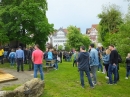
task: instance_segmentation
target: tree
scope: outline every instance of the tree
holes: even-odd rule
[[[63,46],[61,45],[59,45],[58,48],[58,50],[63,50]]]
[[[67,34],[68,41],[67,39],[68,46],[69,44],[71,48],[76,48],[74,49],[79,50],[79,47],[83,45],[87,47],[88,48],[89,43],[90,45],[90,39],[88,37],[81,34],[79,29],[77,27],[73,26],[70,26],[67,28],[68,32],[68,36]]]
[[[70,51],[71,49],[70,45],[67,43],[65,45],[65,51]]]
[[[123,18],[123,23],[122,23],[118,26],[119,28],[118,33],[106,33],[106,36],[104,36],[105,40],[103,43],[103,45],[107,47],[108,46],[111,44],[115,45],[115,46],[117,50],[121,55],[123,59],[125,59],[127,55],[130,51],[129,47],[130,49],[130,25],[129,27],[130,23],[130,6],[129,4],[128,12],[125,16],[124,20]]]
[[[120,7],[114,4],[112,5],[106,6],[108,7],[103,6],[103,10],[102,13],[98,14],[99,19],[101,19],[99,25],[100,25],[99,28],[99,36],[100,34],[99,38],[101,38],[101,41],[104,42],[105,42],[106,37],[105,39],[105,37],[107,33],[115,33],[119,32],[119,28],[120,26],[123,22],[122,15],[119,9]]]
[[[125,58],[126,57],[129,52],[130,54],[130,48],[129,50],[130,46],[130,25],[129,27],[130,23],[130,4],[128,8],[128,13],[125,15],[124,22],[120,27],[120,33],[119,31],[117,38],[116,36],[117,41],[117,45],[116,46],[121,55]]]
[[[43,50],[44,47],[45,49],[45,44],[47,40],[47,36],[51,33],[49,32],[53,32],[53,24],[49,24],[46,16],[47,6],[47,1],[45,0],[7,0],[2,0],[2,3],[0,7],[0,23],[3,23],[2,27],[1,25],[2,30],[0,32],[1,33],[6,35],[9,40],[10,41],[14,40],[16,41],[20,41],[26,44],[29,44],[33,42],[39,44]]]

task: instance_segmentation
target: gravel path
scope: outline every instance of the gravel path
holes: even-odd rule
[[[18,80],[12,81],[1,83],[0,84],[0,89],[1,91],[2,87],[7,86],[11,86],[16,84],[17,85],[25,83],[27,81],[32,79],[33,77],[33,71],[30,71],[18,72],[16,70],[10,69],[0,68],[0,70],[1,70],[7,73],[11,74],[17,78],[18,78]]]

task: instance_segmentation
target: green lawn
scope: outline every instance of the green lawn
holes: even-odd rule
[[[44,75],[45,77],[45,88],[42,96],[40,97],[130,97],[130,79],[126,80],[125,78],[126,72],[124,67],[120,67],[120,80],[117,85],[109,85],[106,83],[105,74],[100,73],[96,73],[98,74],[97,79],[98,79],[98,83],[95,87],[94,89],[89,88],[88,82],[86,77],[85,80],[85,89],[81,88],[80,83],[79,77],[79,73],[76,67],[72,67],[72,63],[70,62],[65,62],[61,64],[59,64],[59,70],[50,70],[47,74],[46,71]],[[8,88],[6,89],[5,87],[6,91]],[[1,69],[1,65],[0,67]],[[12,90],[12,87],[11,88]]]
[[[62,63],[64,64],[59,64],[59,70],[55,71],[55,70],[45,74],[45,89],[43,95],[40,97],[130,97],[130,80],[126,80],[125,77],[126,72],[124,67],[121,67],[120,70],[120,80],[117,85],[110,85],[106,84],[105,74],[100,73],[96,73],[98,74],[98,84],[94,89],[90,89],[88,83],[87,78],[85,78],[85,89],[81,88],[80,83],[79,76],[79,72],[78,72],[76,67],[72,67],[72,63],[66,62]]]

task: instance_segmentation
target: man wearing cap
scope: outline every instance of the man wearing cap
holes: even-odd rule
[[[21,65],[21,71],[24,71],[23,63],[24,61],[24,53],[22,49],[21,50],[21,46],[20,45],[17,51],[16,49],[16,53],[17,65],[17,72],[19,72],[20,68]]]

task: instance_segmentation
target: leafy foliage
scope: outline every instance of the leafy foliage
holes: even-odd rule
[[[79,47],[83,45],[87,47],[87,49],[90,43],[90,39],[88,37],[81,34],[79,29],[74,26],[69,26],[68,29],[68,36],[67,34],[68,42],[67,40],[68,44],[72,47],[70,48],[76,48],[74,49],[79,50]]]
[[[114,4],[112,5],[110,5],[106,7],[107,6],[103,6],[103,10],[102,13],[98,14],[99,19],[101,19],[99,25],[100,25],[99,28],[99,33],[101,34],[99,34],[101,38],[102,42],[105,42],[106,37],[105,39],[105,37],[107,33],[115,33],[119,32],[119,28],[122,23],[123,23],[122,16],[122,15],[119,9],[119,6],[118,6]]]
[[[61,45],[59,45],[58,48],[58,50],[63,50],[63,46]]]
[[[119,24],[121,25],[118,25],[118,33],[111,33],[108,31],[110,33],[106,33],[105,36],[103,36],[105,40],[103,41],[101,40],[104,46],[106,47],[110,45],[111,44],[115,45],[116,47],[116,48],[123,58],[125,61],[125,59],[127,55],[130,51],[129,47],[130,49],[130,25],[129,27],[130,23],[130,6],[129,4],[128,12],[125,16],[125,18],[121,21],[124,22]],[[101,32],[101,27],[105,29],[105,26],[101,26],[101,24],[99,28]],[[114,20],[118,20],[118,18],[119,17],[116,17],[117,19]],[[102,32],[98,33],[101,34],[101,33]]]
[[[70,51],[71,49],[70,45],[67,43],[65,45],[65,51]]]
[[[5,35],[5,38],[9,39],[9,41],[15,40],[16,41],[20,41],[26,44],[29,44],[33,42],[38,44],[43,47],[40,48],[44,48],[47,40],[47,36],[53,31],[53,24],[49,24],[46,15],[47,8],[47,4],[46,0],[11,0],[10,2],[6,0],[2,0],[2,3],[0,7],[0,24],[3,24],[0,27],[2,30],[0,32],[1,33]]]

